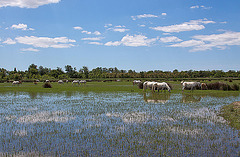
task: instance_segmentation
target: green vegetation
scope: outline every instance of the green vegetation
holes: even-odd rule
[[[233,127],[239,130],[240,130],[240,101],[236,102],[235,102],[229,105],[224,106],[221,110],[221,114],[220,115],[226,119],[228,122],[229,120],[229,124]]]
[[[9,71],[3,68],[0,68],[0,82],[3,82],[16,80],[31,81],[38,80],[42,81],[47,80],[69,79],[67,80],[80,79],[95,79],[99,80],[104,79],[114,79],[121,78],[132,79],[136,78],[147,79],[163,79],[167,81],[171,80],[175,81],[180,80],[187,80],[191,79],[196,80],[213,80],[221,78],[221,79],[225,79],[230,82],[233,80],[239,80],[240,76],[240,71],[230,70],[226,72],[221,70],[203,71],[202,70],[198,71],[189,70],[187,71],[180,71],[176,70],[170,71],[163,71],[159,70],[149,71],[143,71],[137,72],[134,70],[120,70],[117,68],[106,68],[98,67],[94,69],[90,70],[85,66],[84,66],[78,70],[75,66],[74,68],[70,65],[65,65],[65,71],[58,67],[55,69],[51,69],[46,67],[40,66],[34,65],[36,64],[31,64],[26,71],[17,71],[15,67],[13,71]]]

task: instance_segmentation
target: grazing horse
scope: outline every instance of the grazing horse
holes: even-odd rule
[[[59,84],[63,84],[64,82],[61,80],[58,81]]]
[[[194,88],[195,89],[200,88],[201,90],[201,83],[199,82],[186,82],[182,81],[181,83],[182,85],[182,91],[184,91],[184,89],[191,89],[192,92]]]
[[[79,80],[75,80],[72,82],[72,86],[74,84],[78,84],[79,85],[80,84]]]
[[[20,81],[13,81],[12,86],[14,85],[18,85],[23,83]]]
[[[152,89],[152,86],[157,82],[145,81],[143,84],[143,90],[144,92],[147,88]]]
[[[171,93],[171,88],[169,86],[166,82],[161,82],[163,83],[156,82],[154,85],[153,83],[152,90],[154,93],[157,88],[158,91],[158,93],[160,89],[162,93],[162,90],[166,91],[164,90],[167,89],[169,93],[170,91]]]
[[[80,82],[81,86],[82,84],[86,84],[86,80],[80,80],[79,84]]]
[[[133,86],[136,84],[137,85],[141,83],[141,81],[139,80],[134,80],[133,82]]]
[[[208,88],[206,83],[201,83],[201,89],[204,90],[208,90]]]

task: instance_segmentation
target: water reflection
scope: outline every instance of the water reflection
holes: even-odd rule
[[[143,95],[144,99],[145,102],[150,103],[159,103],[164,104],[168,102],[170,98],[170,95],[172,94],[168,93],[147,93],[149,94],[144,93]]]
[[[194,103],[202,101],[201,100],[204,96],[195,95],[190,93],[191,94],[182,94],[182,102],[185,103]]]
[[[11,92],[7,93],[0,93],[0,142],[0,156],[29,155],[35,152],[37,156],[145,156],[182,156],[189,156],[189,154],[200,156],[206,156],[210,154],[213,156],[239,156],[239,131],[231,128],[225,120],[217,114],[220,108],[224,105],[240,100],[239,94],[235,96],[216,97],[190,93],[189,94],[151,93],[146,94],[117,92],[110,93],[96,93],[90,92],[86,93],[76,92],[50,93],[36,93]]]

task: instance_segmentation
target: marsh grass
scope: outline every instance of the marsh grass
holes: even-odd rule
[[[240,130],[240,101],[236,102],[233,103],[222,107],[220,114],[223,117],[227,120],[228,120],[230,125],[235,128],[239,130]]]

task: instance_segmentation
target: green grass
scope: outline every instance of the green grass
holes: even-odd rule
[[[230,125],[235,128],[239,130],[240,130],[240,100],[239,102],[235,102],[229,105],[224,106],[221,110],[221,111],[220,115],[225,118],[228,122],[229,120],[229,125]]]
[[[53,88],[43,88],[43,82],[39,82],[38,84],[29,83],[25,83],[25,81],[22,85],[16,86],[18,85],[12,86],[12,84],[10,83],[0,83],[0,92],[31,92],[38,93],[42,92],[47,93],[68,92],[134,92],[143,93],[143,90],[138,88],[137,86],[133,86],[131,82],[123,81],[121,82],[89,82],[88,81],[86,85],[72,85],[72,83],[69,83],[59,84],[56,82],[51,83],[52,87]],[[233,91],[211,90],[196,90],[192,91],[188,90],[185,90],[184,93],[186,94],[190,94],[208,96],[229,96],[233,95],[234,96],[238,96],[240,93],[239,91]],[[172,85],[173,89],[170,93],[182,93],[181,89],[181,85],[180,82],[168,81],[168,82]],[[152,92],[148,88],[146,92]],[[239,84],[239,80],[238,82],[233,82]],[[167,90],[166,93],[168,93]]]

